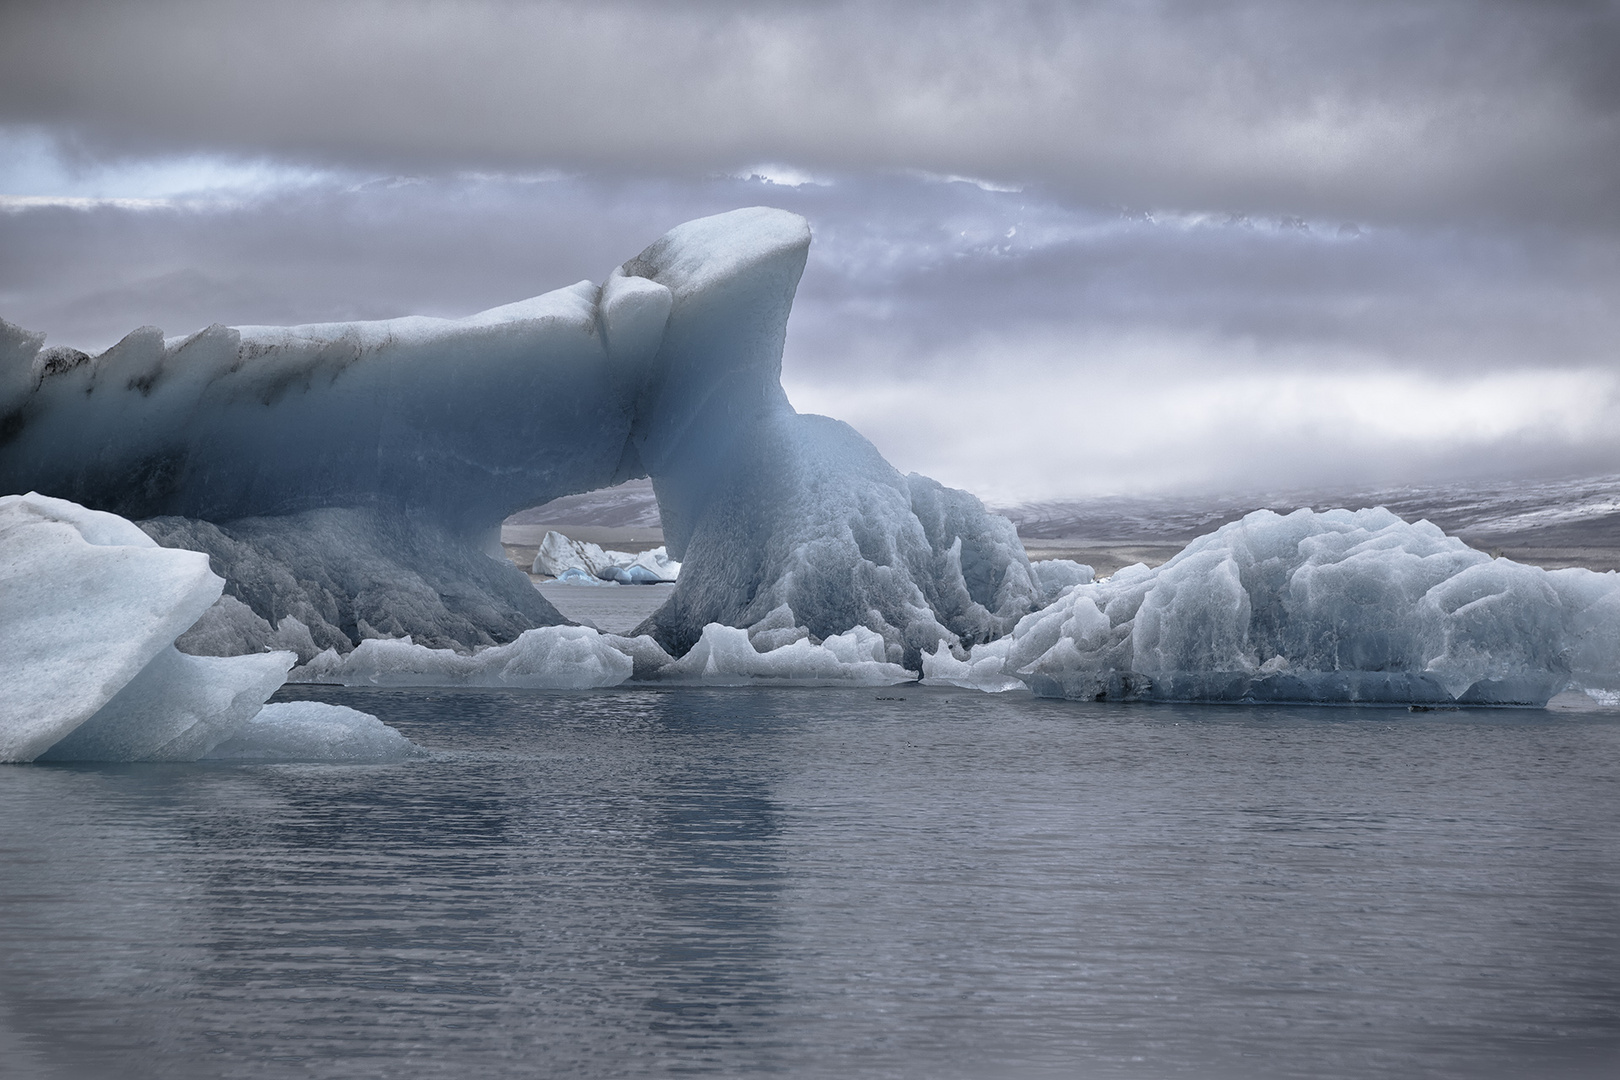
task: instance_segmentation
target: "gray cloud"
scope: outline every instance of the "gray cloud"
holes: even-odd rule
[[[1037,185],[1087,203],[1412,222],[1440,219],[1547,220],[1614,226],[1620,190],[1620,17],[1612,3],[1427,0],[1398,4],[1264,0],[1109,3],[593,3],[323,4],[301,0],[265,5],[198,3],[9,5],[0,12],[0,122],[49,127],[88,157],[207,151],[384,170],[568,168],[669,174],[726,172],[767,160],[814,170],[916,169]]]
[[[421,313],[457,316],[604,273],[676,222],[735,206],[769,202],[808,215],[817,234],[790,330],[784,372],[796,404],[852,421],[900,465],[1002,497],[1148,488],[1400,482],[1404,476],[1509,475],[1612,471],[1620,452],[1620,374],[1618,370],[1620,255],[1612,244],[1540,230],[1485,234],[1449,227],[1344,229],[1330,222],[1127,215],[1043,195],[899,176],[845,176],[823,185],[783,186],[758,180],[641,180],[593,175],[532,182],[497,178],[315,183],[243,200],[141,209],[42,207],[0,214],[0,314],[66,344],[100,348],[142,322],[180,333],[210,323],[289,323]]]
[[[606,3],[9,5],[0,8],[0,195],[48,196],[43,202],[0,198],[0,315],[69,344],[98,349],[143,322],[177,333],[206,325],[464,314],[604,273],[679,220],[760,202],[805,213],[817,235],[790,330],[784,373],[796,403],[853,421],[899,464],[1002,498],[1149,488],[1378,483],[1620,470],[1620,64],[1620,5],[1433,0],[1399,4],[1257,0],[1072,4]],[[792,186],[739,177],[754,171],[820,181]]]

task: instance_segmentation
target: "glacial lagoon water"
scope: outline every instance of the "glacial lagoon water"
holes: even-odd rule
[[[315,697],[372,711],[431,751],[424,759],[389,766],[65,765],[0,767],[0,1074],[9,1078],[786,1076],[793,1077],[1598,1077],[1620,1072],[1620,717],[1613,714],[1095,705],[905,687],[883,690],[374,691],[294,686],[280,697]]]

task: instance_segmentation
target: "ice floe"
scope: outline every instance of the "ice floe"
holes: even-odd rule
[[[1385,509],[1280,515],[1261,510],[1198,539],[1160,568],[1128,567],[1105,582],[1072,586],[1058,601],[1022,619],[1008,637],[975,648],[967,656],[935,654],[923,667],[928,680],[1000,690],[1016,677],[1040,694],[1073,698],[1211,701],[1289,701],[1541,705],[1568,684],[1608,687],[1620,670],[1620,577],[1581,570],[1544,571],[1476,551],[1427,522],[1407,523]]]
[[[267,704],[253,717],[235,728],[231,736],[214,747],[203,760],[249,763],[289,763],[306,762],[352,764],[388,763],[421,756],[423,751],[394,728],[382,723],[375,716],[344,706],[309,701]]]
[[[516,641],[469,654],[421,646],[410,639],[367,639],[345,657],[329,649],[293,673],[296,681],[382,686],[500,686],[574,690],[616,686],[632,676],[634,664],[631,654],[614,646],[612,637],[584,626],[543,627],[524,632]]]
[[[586,577],[625,584],[648,584],[674,582],[679,577],[680,563],[670,558],[664,545],[636,554],[614,550],[605,550],[596,544],[572,539],[554,529],[545,533],[531,567],[530,572],[576,583]]]
[[[6,688],[0,699],[0,761],[195,761],[234,736],[282,684],[296,656],[285,650],[224,657],[185,655],[173,645],[220,596],[225,582],[210,571],[207,554],[161,547],[131,522],[63,500],[32,494],[0,497],[0,676]],[[319,709],[307,712],[306,724],[317,723]]]

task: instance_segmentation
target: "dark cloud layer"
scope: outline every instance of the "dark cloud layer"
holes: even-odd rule
[[[1397,221],[1486,218],[1615,224],[1620,186],[1620,22],[1614,3],[1429,0],[1384,4],[1350,0],[1168,0],[1109,3],[670,3],[658,2],[378,4],[180,2],[128,4],[62,1],[0,8],[0,122],[49,126],[90,155],[225,152],[382,170],[572,168],[708,174],[776,160],[813,170],[915,169],[1034,184],[1092,203]]]

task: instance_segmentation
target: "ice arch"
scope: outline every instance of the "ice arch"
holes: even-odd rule
[[[348,650],[364,638],[409,635],[422,644],[468,648],[513,640],[525,629],[564,621],[515,568],[485,555],[501,519],[524,506],[651,475],[672,553],[686,564],[674,596],[644,627],[671,652],[685,652],[710,622],[759,627],[778,638],[832,635],[862,624],[882,635],[891,658],[912,667],[940,640],[970,644],[1004,634],[1039,598],[1014,528],[968,495],[893,469],[864,438],[838,421],[795,413],[779,383],[787,320],[811,240],[807,221],[784,211],[754,207],[680,225],[597,285],[586,282],[457,321],[420,317],[293,327],[212,327],[180,338],[142,327],[99,356],[43,347],[43,336],[0,324],[0,490],[37,491],[138,520],[161,544],[207,551],[228,582],[227,595],[181,644],[214,655],[272,647]]]

